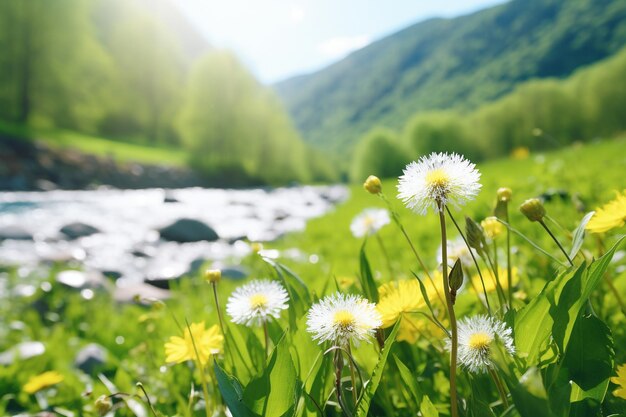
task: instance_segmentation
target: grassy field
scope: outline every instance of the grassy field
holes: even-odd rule
[[[99,415],[96,401],[101,395],[110,396],[117,416],[146,416],[150,414],[183,416],[224,415],[223,403],[228,404],[234,416],[341,416],[333,389],[333,359],[306,333],[305,312],[319,297],[334,292],[336,283],[346,292],[363,295],[367,285],[359,283],[359,250],[364,240],[352,237],[349,226],[354,216],[367,207],[385,207],[380,199],[364,191],[360,184],[351,186],[351,197],[327,215],[311,221],[304,232],[289,235],[264,247],[284,250],[295,248],[310,256],[306,262],[284,261],[299,279],[253,255],[243,261],[255,278],[275,278],[285,283],[291,298],[289,309],[268,325],[268,340],[260,327],[249,328],[228,323],[226,343],[214,366],[195,366],[192,359],[181,364],[165,364],[164,343],[172,336],[182,336],[185,323],[218,323],[210,286],[198,275],[181,280],[165,303],[147,299],[128,304],[113,303],[110,295],[111,283],[91,294],[68,289],[53,281],[56,272],[69,266],[55,265],[49,275],[27,275],[13,267],[0,270],[5,286],[0,294],[0,352],[24,341],[42,341],[46,353],[0,367],[0,415],[47,410],[62,415]],[[602,275],[611,276],[617,292],[626,295],[626,266],[623,255],[588,270],[581,256],[575,259],[576,269],[566,269],[513,235],[513,262],[519,277],[509,313],[501,305],[493,314],[515,329],[516,359],[497,363],[496,369],[511,407],[504,404],[488,374],[471,374],[459,368],[459,395],[465,400],[461,416],[531,416],[607,415],[623,410],[625,402],[611,393],[617,386],[609,381],[617,365],[626,362],[626,317]],[[479,221],[492,213],[497,188],[505,186],[512,188],[511,224],[563,263],[562,254],[536,223],[531,223],[519,213],[518,206],[527,198],[545,194],[547,213],[559,223],[548,222],[565,247],[571,247],[571,233],[586,212],[613,198],[615,192],[625,189],[624,175],[626,138],[620,138],[533,156],[523,160],[499,160],[480,165],[482,190],[477,200],[453,214],[463,226],[465,214]],[[440,329],[424,326],[414,342],[400,336],[398,325],[383,332],[386,348],[380,352],[372,342],[353,346],[355,363],[370,387],[361,391],[368,404],[359,401],[357,416],[449,416],[449,364]],[[372,238],[365,244],[376,285],[423,273],[394,224],[383,227],[379,234],[392,265],[388,267],[378,241]],[[418,216],[403,208],[395,196],[396,179],[386,179],[382,186],[432,273],[438,267],[436,252],[440,242],[436,215]],[[78,351],[90,343],[100,344],[107,352],[106,359],[89,371],[79,371],[74,363]],[[461,290],[455,307],[460,317],[468,317],[484,311],[472,290]],[[32,377],[47,371],[59,372],[63,380],[32,393],[25,386]],[[223,279],[217,287],[222,309],[232,291],[243,282]],[[587,263],[599,254],[599,238],[588,236],[583,246]],[[354,386],[346,365],[343,374],[344,393],[351,404]],[[601,252],[614,245],[623,229],[606,235]],[[33,295],[12,297],[24,284],[37,285]],[[580,272],[589,296],[571,286]],[[447,327],[443,306],[434,302],[435,311]],[[275,347],[266,362],[263,344]],[[139,381],[149,395],[150,402],[137,385]],[[489,294],[494,307],[499,305],[494,293]],[[456,236],[452,223],[448,225],[452,239]]]
[[[0,121],[0,132],[28,140],[36,140],[55,148],[72,148],[90,154],[103,157],[110,157],[120,162],[133,162],[156,165],[162,165],[182,167],[187,165],[188,154],[180,149],[172,148],[148,146],[113,140],[101,137],[92,136],[71,131],[56,129],[30,129],[23,126],[11,125]]]

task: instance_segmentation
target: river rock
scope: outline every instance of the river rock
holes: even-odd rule
[[[33,241],[33,236],[29,232],[22,228],[18,226],[11,225],[0,228],[0,240],[26,240]]]
[[[219,239],[219,237],[213,228],[198,220],[184,218],[178,220],[171,224],[159,230],[160,235],[162,239],[181,243],[185,243],[203,241],[215,241]]]
[[[77,270],[65,270],[58,273],[56,277],[57,282],[66,286],[77,289],[98,287],[102,285],[104,281],[103,275],[99,272],[93,271],[86,272]]]
[[[88,374],[93,374],[105,367],[107,362],[108,352],[103,346],[95,343],[92,343],[87,345],[78,352],[75,358],[74,366]]]
[[[12,347],[4,352],[0,353],[0,365],[11,365],[16,360],[25,360],[34,357],[42,355],[45,351],[45,347],[42,342],[34,341],[29,341],[20,343]]]
[[[65,235],[68,239],[72,240],[92,235],[100,232],[100,230],[90,225],[85,224],[80,222],[75,222],[62,227],[60,230],[61,233]]]
[[[240,280],[244,279],[248,277],[250,273],[247,269],[241,266],[229,266],[231,267],[226,267],[221,270],[222,277],[225,278],[235,280]]]

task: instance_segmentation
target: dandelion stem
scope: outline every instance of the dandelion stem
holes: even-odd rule
[[[477,260],[467,240],[455,219],[448,207],[446,205],[446,209],[448,214],[460,235],[467,247],[471,257],[473,261],[479,276],[481,283],[489,316],[491,317],[492,315],[487,292],[486,287],[484,282],[484,278]]]
[[[158,417],[158,414],[157,414],[151,401],[148,394],[147,393],[141,382],[138,382],[136,385],[143,393],[145,397],[151,411],[154,416],[154,417]],[[208,416],[208,411],[207,414]]]
[[[356,378],[355,374],[354,365],[351,356],[352,356],[350,343],[348,342],[347,350],[348,354],[350,357],[348,362],[349,366],[352,388],[352,394],[355,407],[357,406],[357,400],[358,396],[357,393]]]
[[[220,326],[222,333],[225,337],[226,334],[225,329],[224,322],[223,318],[218,299],[217,288],[217,283],[215,282],[211,282],[211,287],[212,285],[213,291],[214,299]]]
[[[560,243],[548,227],[543,220],[539,220],[539,222],[546,231],[551,237],[563,253],[570,264],[572,267],[574,264],[572,260],[571,260],[569,256]]]
[[[494,279],[496,283],[496,290],[500,304],[503,309],[506,307],[506,301],[503,290],[500,283],[498,274],[497,261],[497,257],[495,263],[490,256],[488,248],[481,252],[483,252],[487,259],[490,267],[494,275]],[[494,242],[494,253],[496,253],[497,249],[495,246],[495,240]]]
[[[458,339],[456,318],[451,297],[448,275],[447,254],[447,241],[445,215],[444,209],[445,205],[441,202],[438,202],[438,210],[440,219],[442,247],[442,269],[443,285],[450,322],[451,332],[451,349],[450,358],[451,362],[450,371],[450,393],[451,417],[458,417],[457,398],[456,375],[457,361]]]
[[[196,358],[197,366],[201,376],[202,385],[204,396],[206,417],[211,417],[211,413],[209,411],[209,398],[208,385],[204,371],[204,367],[201,361],[195,341],[195,340],[188,321],[185,319],[186,326],[189,333]]]
[[[382,240],[382,239],[378,233],[375,234],[375,235],[381,250],[386,261],[390,276],[390,278],[393,278],[393,274],[394,275],[390,259],[388,253]]]
[[[506,244],[507,268],[507,280],[508,288],[509,306],[512,307],[513,298],[512,281],[512,276],[511,253],[511,248],[510,231],[507,227]],[[507,220],[508,218],[508,212],[507,214]]]
[[[563,262],[545,250],[540,247],[535,243],[519,231],[506,222],[500,219],[496,219],[501,223],[507,227],[507,229],[521,237],[525,240],[532,246],[539,251],[552,259],[563,266],[567,266]]]
[[[500,397],[503,403],[505,409],[508,408],[509,404],[507,399],[507,395],[501,380],[497,373],[492,369],[490,367],[489,372],[490,374],[493,379],[498,391]]]
[[[267,321],[264,321],[263,324],[264,337],[265,345],[265,354],[266,360],[269,356],[269,334],[267,326]]]

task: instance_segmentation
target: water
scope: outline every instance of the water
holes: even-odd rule
[[[79,263],[85,270],[114,271],[122,275],[122,280],[135,282],[147,279],[165,279],[178,276],[189,270],[192,260],[201,259],[213,261],[218,267],[250,253],[249,241],[271,241],[285,233],[303,230],[307,220],[324,214],[338,202],[346,198],[348,191],[344,186],[313,187],[312,186],[271,189],[232,190],[191,188],[165,191],[161,189],[28,192],[0,192],[0,227],[18,226],[33,234],[33,241],[7,240],[0,242],[0,264],[18,265],[26,269],[57,261]],[[214,228],[221,238],[216,242],[175,243],[162,240],[157,230],[180,218],[190,218],[202,221]],[[59,232],[62,227],[72,222],[81,222],[95,227],[102,232],[71,241]],[[164,202],[166,196],[178,202]]]

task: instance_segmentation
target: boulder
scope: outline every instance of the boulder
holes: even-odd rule
[[[7,226],[0,228],[0,240],[28,240],[33,241],[33,236],[29,232],[19,226],[15,226],[11,225],[12,226]]]
[[[171,224],[159,230],[160,235],[162,239],[182,243],[205,241],[215,241],[219,239],[219,237],[213,228],[198,220],[184,218],[178,220]]]
[[[82,348],[77,354],[74,361],[74,366],[87,374],[93,374],[101,370],[106,366],[108,353],[104,347],[95,343],[91,343]]]
[[[60,230],[60,232],[65,235],[68,239],[72,240],[92,235],[100,232],[100,230],[92,226],[80,222],[76,222],[63,226]]]

